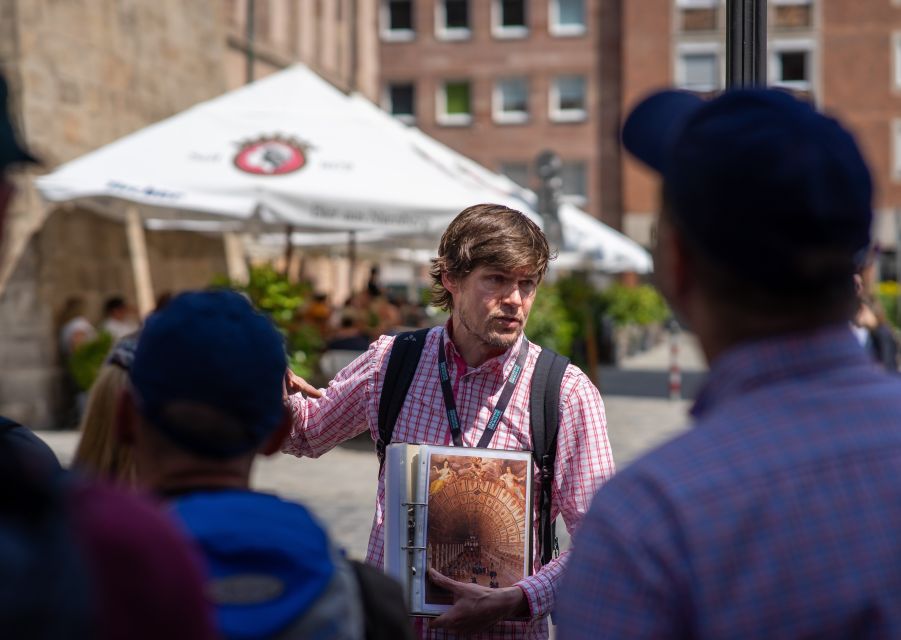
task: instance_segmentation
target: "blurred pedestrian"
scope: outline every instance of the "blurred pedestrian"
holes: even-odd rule
[[[104,308],[103,319],[101,323],[101,329],[112,335],[114,342],[134,332],[139,329],[139,324],[135,319],[133,310],[128,306],[124,298],[118,295],[108,298],[104,304]]]
[[[873,367],[847,327],[857,308],[853,277],[867,251],[872,217],[871,176],[853,138],[839,123],[785,93],[770,89],[731,90],[711,101],[671,90],[650,96],[631,111],[622,132],[625,147],[663,177],[654,275],[672,308],[695,333],[712,368],[692,410],[693,429],[632,464],[599,491],[577,536],[574,555],[558,601],[560,638],[901,638],[901,382]]]
[[[137,335],[132,335],[116,343],[90,390],[85,411],[79,426],[80,438],[72,464],[73,468],[91,476],[132,487],[136,486],[136,476],[131,448],[115,434],[116,417],[121,397],[128,384],[128,373],[137,343]]]

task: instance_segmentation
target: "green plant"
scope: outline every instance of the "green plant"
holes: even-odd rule
[[[88,391],[97,377],[102,366],[113,344],[113,337],[106,331],[99,333],[96,337],[81,344],[71,354],[67,362],[68,370],[77,387],[83,391]]]
[[[661,322],[668,316],[668,309],[663,299],[654,287],[647,285],[641,285],[634,287],[629,287],[619,284],[614,284],[601,294],[606,314],[610,316],[618,326],[632,324],[643,326]]]
[[[567,356],[571,355],[573,340],[579,329],[578,325],[568,311],[564,302],[561,297],[559,288],[555,284],[545,283],[540,286],[528,319],[527,336],[535,343]]]
[[[323,346],[322,340],[316,328],[300,322],[297,316],[297,312],[311,295],[311,289],[307,284],[291,282],[286,275],[268,264],[251,267],[248,283],[238,284],[230,281],[226,278],[217,278],[212,286],[232,289],[245,294],[256,307],[271,317],[274,323],[285,336],[286,347],[290,368],[302,377],[309,378],[316,372],[318,356]]]

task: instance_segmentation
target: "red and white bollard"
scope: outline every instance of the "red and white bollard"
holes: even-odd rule
[[[674,321],[669,324],[670,356],[669,383],[669,396],[671,400],[679,400],[682,396],[682,375],[679,363],[679,343],[678,338],[679,332],[677,323]]]

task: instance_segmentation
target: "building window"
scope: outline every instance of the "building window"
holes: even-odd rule
[[[388,85],[387,92],[387,103],[386,107],[389,112],[400,120],[407,123],[411,123],[415,121],[415,86],[411,83],[393,83]]]
[[[525,162],[505,162],[500,164],[500,172],[518,185],[524,188],[529,188],[529,164]]]
[[[718,45],[711,43],[693,43],[680,46],[677,53],[675,76],[677,86],[685,90],[703,93],[714,91],[720,88],[721,82],[720,58]]]
[[[382,34],[383,39],[391,41],[401,41],[412,40],[415,34],[413,18],[413,0],[383,0],[382,11],[382,21],[383,25]]]
[[[471,89],[469,81],[448,81],[441,86],[437,102],[438,106],[437,119],[440,124],[452,126],[464,126],[470,124],[472,120],[471,105]]]
[[[586,32],[586,25],[584,0],[550,0],[550,32],[557,36],[570,36],[581,35]]]
[[[812,87],[812,43],[808,41],[799,41],[797,42],[775,42],[771,44],[770,74],[772,84],[778,86],[798,91],[810,91]]]
[[[897,90],[901,90],[901,32],[894,32],[892,38],[892,49],[893,71],[893,87]]]
[[[501,79],[497,81],[493,98],[493,116],[495,121],[499,123],[521,123],[528,120],[528,82],[525,77]]]
[[[893,119],[892,124],[892,179],[896,182],[901,182],[901,119]]]
[[[522,38],[528,35],[526,0],[493,0],[493,32],[496,37],[503,38]]]
[[[583,121],[587,115],[586,85],[584,76],[568,75],[555,78],[551,86],[550,105],[550,116],[552,120],[559,122]]]
[[[773,7],[772,16],[772,24],[777,29],[796,29],[811,28],[813,21],[813,14],[812,5],[809,1],[800,3],[792,2],[776,2]]]
[[[438,0],[436,15],[436,34],[441,39],[453,40],[458,39],[467,39],[471,36],[469,21],[469,0]]]
[[[587,201],[587,175],[586,164],[583,162],[566,162],[564,161],[561,166],[560,176],[561,178],[561,195],[564,200],[578,206],[584,205]]]

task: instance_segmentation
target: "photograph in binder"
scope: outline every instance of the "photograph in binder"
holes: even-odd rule
[[[461,455],[431,451],[428,459],[427,554],[428,566],[455,580],[495,588],[512,586],[523,578],[530,541],[529,468],[530,461],[520,455],[503,457],[503,452],[494,451],[486,455],[474,455],[471,451]],[[425,592],[425,605],[452,605],[451,594],[427,581]]]

